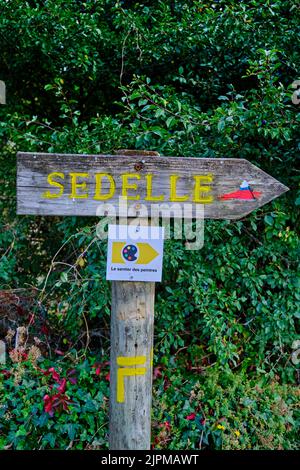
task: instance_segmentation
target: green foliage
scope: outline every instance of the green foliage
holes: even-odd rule
[[[176,156],[246,158],[290,187],[290,192],[239,222],[207,221],[205,225],[205,244],[201,251],[186,251],[184,241],[172,240],[165,243],[163,283],[157,284],[155,344],[154,421],[154,446],[161,448],[286,449],[296,448],[299,419],[296,413],[298,369],[291,359],[293,341],[299,338],[299,171],[295,162],[300,149],[299,129],[299,106],[292,103],[292,83],[299,78],[299,6],[297,0],[247,1],[124,1],[0,0],[0,79],[6,81],[7,105],[0,107],[0,209],[0,285],[7,295],[16,289],[35,290],[35,301],[26,314],[34,314],[39,320],[28,329],[45,346],[43,368],[54,367],[64,375],[70,367],[77,369],[78,383],[67,385],[71,402],[68,412],[57,412],[51,417],[45,412],[43,397],[50,392],[51,380],[29,362],[7,363],[8,374],[0,371],[0,447],[21,449],[68,448],[103,448],[107,446],[107,381],[91,367],[100,350],[103,362],[108,359],[109,337],[110,285],[105,281],[106,242],[96,237],[96,218],[16,216],[15,159],[17,150],[50,152],[109,153],[118,148],[149,149]],[[0,319],[10,313],[4,301],[0,307]],[[21,316],[16,323],[28,325],[28,319]],[[195,418],[185,419],[194,412]]]
[[[194,373],[188,382],[178,375],[177,369],[171,368],[167,382],[165,374],[155,390],[154,402],[157,406],[157,415],[154,424],[155,433],[154,442],[158,448],[180,449],[185,448],[194,449],[211,447],[224,450],[233,449],[287,449],[296,448],[297,438],[294,432],[299,422],[299,414],[295,411],[299,400],[299,391],[287,385],[281,385],[275,380],[268,382],[267,378],[251,381],[246,375],[207,369],[197,380]]]
[[[44,375],[41,368],[28,362],[18,363],[11,367],[10,374],[6,379],[5,383],[0,383],[0,391],[3,398],[0,407],[0,443],[1,448],[13,448],[18,450],[31,449],[46,449],[61,448],[94,449],[106,447],[107,438],[108,392],[108,383],[103,373],[98,376],[91,360],[86,359],[72,371],[75,383],[67,382],[66,391],[63,397],[66,401],[67,407],[64,411],[59,405],[53,409],[54,415],[45,412],[44,407],[45,397],[53,395],[58,392],[59,385],[49,376]],[[62,377],[68,377],[71,361],[65,362],[56,360],[56,369]],[[48,367],[45,361],[38,366]]]

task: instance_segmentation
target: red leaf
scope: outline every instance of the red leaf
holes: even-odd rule
[[[69,409],[68,407],[70,403],[73,403],[67,396],[60,392],[52,396],[46,395],[45,395],[43,399],[44,401],[44,411],[50,415],[51,416],[53,416],[55,409],[59,409],[61,410],[68,411]]]
[[[191,421],[195,420],[196,416],[196,415],[193,411],[190,415],[186,416],[187,421],[188,420],[192,420]]]
[[[41,332],[45,334],[47,337],[49,334],[49,330],[47,326],[45,325],[44,324],[41,328]]]
[[[164,389],[165,391],[170,387],[171,383],[168,378],[165,378],[164,383]]]
[[[48,370],[52,375],[53,380],[57,381],[55,382],[60,382],[60,375],[56,372],[54,367],[49,368]]]
[[[162,367],[163,366],[158,366],[154,368],[154,370],[153,375],[155,379],[161,377],[162,377],[162,371],[161,373]]]
[[[49,395],[45,395],[43,398],[44,402],[44,411],[50,415],[51,416],[53,416],[54,413],[53,408],[54,397],[50,397]]]
[[[96,369],[95,372],[96,375],[99,376],[101,371],[102,365],[103,364],[96,363],[91,367]]]
[[[58,389],[60,393],[64,393],[66,389],[67,380],[64,378],[61,382],[59,387],[58,388]]]
[[[169,422],[167,421],[163,422],[160,426],[161,427],[167,430],[167,431],[171,431],[171,426]]]
[[[12,375],[10,371],[5,369],[1,371],[0,372],[0,373],[4,375],[5,378],[8,378]]]
[[[58,355],[60,356],[64,356],[64,353],[61,351],[57,349],[56,348],[54,352]]]
[[[25,314],[25,311],[23,307],[18,305],[16,308],[18,314],[22,316]]]

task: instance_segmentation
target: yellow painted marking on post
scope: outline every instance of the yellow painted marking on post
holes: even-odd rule
[[[117,376],[117,402],[120,403],[124,403],[125,399],[125,394],[124,377],[126,376],[130,376],[145,375],[147,369],[145,367],[141,368],[122,368],[118,369]]]
[[[117,364],[121,366],[127,366],[140,365],[145,364],[146,360],[146,356],[138,356],[134,357],[118,357],[117,360]]]
[[[120,366],[117,371],[117,403],[124,403],[125,399],[125,382],[124,378],[133,376],[142,375],[146,375],[147,367],[129,367],[131,368],[126,367],[122,368],[122,366],[130,366],[141,365],[146,363],[146,356],[137,356],[135,357],[117,357],[117,365]]]

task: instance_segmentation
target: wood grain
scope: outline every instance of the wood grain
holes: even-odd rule
[[[151,424],[152,378],[152,369],[154,310],[154,303],[155,283],[149,282],[132,282],[112,281],[111,334],[110,377],[110,405],[109,446],[110,450],[150,450]],[[137,367],[145,367],[145,373],[140,375],[124,376],[124,402],[117,402],[118,379],[118,369],[117,360],[119,358],[145,358],[144,363]],[[136,366],[129,366],[133,370]]]
[[[20,152],[17,156],[17,214],[54,215],[82,215],[86,216],[105,215],[118,215],[118,206],[121,190],[122,174],[128,173],[139,174],[138,191],[129,191],[130,195],[140,194],[140,201],[128,201],[128,210],[127,215],[132,217],[150,215],[150,209],[157,209],[159,204],[169,204],[177,207],[177,212],[173,213],[173,217],[181,217],[185,206],[185,217],[203,217],[197,214],[197,203],[193,203],[194,175],[213,175],[213,182],[211,186],[211,193],[213,197],[213,202],[204,205],[204,217],[214,219],[239,219],[287,191],[287,187],[260,169],[244,159],[218,158],[214,159],[179,157],[167,157],[152,155],[143,156],[139,155],[93,155],[26,153]],[[114,196],[109,200],[101,203],[93,198],[95,187],[94,173],[108,173],[112,175],[115,181],[116,189]],[[89,177],[86,181],[89,195],[88,199],[75,199],[70,198],[71,187],[69,179],[69,172],[78,172],[89,173]],[[66,175],[64,183],[64,193],[60,198],[52,199],[46,199],[42,197],[43,193],[51,188],[47,182],[47,175],[53,172],[60,172]],[[252,191],[261,193],[260,197],[249,200],[220,200],[221,196],[238,190],[243,180],[249,181]],[[177,190],[178,195],[190,195],[187,203],[169,203],[170,185],[170,175],[179,175]],[[164,195],[166,201],[157,203],[145,201],[146,191],[145,175],[153,174],[153,195]],[[103,191],[108,190],[108,185],[103,183]],[[111,207],[106,206],[111,203]]]

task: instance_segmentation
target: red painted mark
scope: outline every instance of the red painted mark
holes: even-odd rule
[[[234,192],[225,194],[219,197],[222,200],[236,199],[243,200],[250,200],[257,199],[261,196],[261,192],[256,191],[244,190],[239,190]]]
[[[262,193],[258,191],[252,191],[249,185],[246,181],[243,181],[240,187],[237,191],[225,194],[219,197],[220,200],[228,200],[232,199],[243,200],[254,200],[258,199],[261,195]]]

